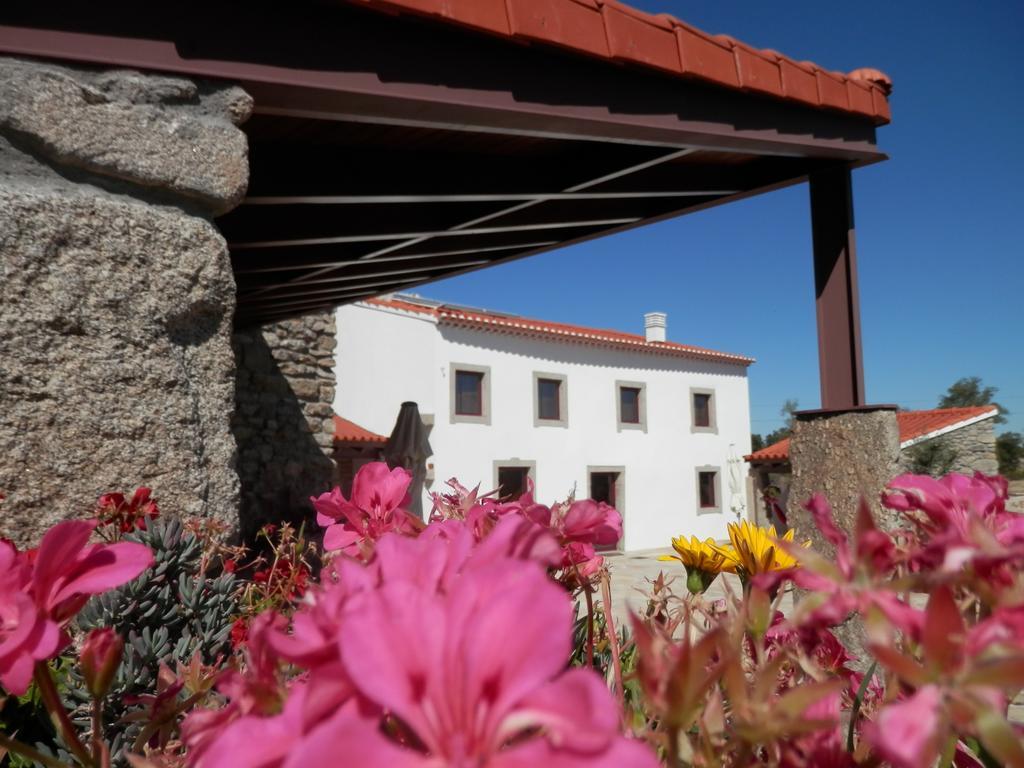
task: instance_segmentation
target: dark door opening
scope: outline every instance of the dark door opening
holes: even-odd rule
[[[521,467],[505,466],[498,468],[498,475],[499,497],[502,501],[515,501],[527,492],[528,488],[529,467]]]
[[[590,498],[596,501],[603,502],[614,508],[616,505],[616,486],[619,476],[619,472],[592,472],[590,475]]]
[[[589,495],[594,501],[603,502],[615,508],[622,514],[620,506],[621,498],[621,483],[622,473],[614,471],[591,471],[589,475]],[[623,543],[620,539],[617,545],[597,547],[604,551],[617,549],[622,547]]]

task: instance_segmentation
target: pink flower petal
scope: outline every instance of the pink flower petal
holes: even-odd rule
[[[895,768],[920,768],[932,765],[937,757],[941,723],[940,713],[941,691],[935,686],[929,685],[923,687],[905,700],[885,706],[867,732],[868,737],[882,758],[892,763]]]

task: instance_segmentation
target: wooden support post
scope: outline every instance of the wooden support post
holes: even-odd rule
[[[843,410],[865,406],[855,240],[850,167],[841,166],[813,173],[809,176],[815,278],[821,396],[821,409],[826,410]]]

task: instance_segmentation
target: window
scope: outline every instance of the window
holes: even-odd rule
[[[720,472],[718,467],[698,467],[696,471],[697,489],[698,514],[717,512],[721,511],[720,505],[721,501],[719,484]]]
[[[534,396],[534,427],[568,427],[567,388],[567,379],[565,375],[549,373],[534,372],[533,376]]]
[[[455,411],[457,415],[481,416],[483,412],[482,408],[483,398],[483,374],[478,372],[456,370],[456,392]]]
[[[516,501],[529,490],[530,482],[535,476],[536,463],[532,461],[524,461],[516,459],[500,460],[494,462],[494,476],[495,484],[498,490],[498,496],[501,501]]]
[[[457,363],[452,363],[450,370],[450,414],[452,423],[462,422],[484,424],[490,424],[490,371],[488,367]]]
[[[538,418],[545,420],[560,420],[560,396],[561,382],[557,380],[547,379],[538,379],[538,390],[537,394],[538,400]]]
[[[715,410],[715,397],[714,390],[708,389],[691,388],[690,392],[691,398],[691,411],[692,415],[691,426],[691,432],[702,432],[717,433]]]
[[[620,394],[621,422],[629,424],[640,424],[640,389],[632,387],[621,387]]]
[[[646,431],[646,406],[645,385],[641,383],[620,381],[616,383],[618,430],[635,429]]]

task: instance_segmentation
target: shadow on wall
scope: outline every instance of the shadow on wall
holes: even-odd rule
[[[238,472],[241,486],[240,533],[243,541],[252,543],[259,528],[268,523],[288,522],[296,526],[306,523],[306,530],[314,535],[317,529],[309,498],[330,488],[336,467],[329,454],[333,447],[332,405],[334,396],[333,351],[335,342],[333,314],[317,314],[237,331],[232,338],[236,359],[236,411],[231,425],[238,447]]]

